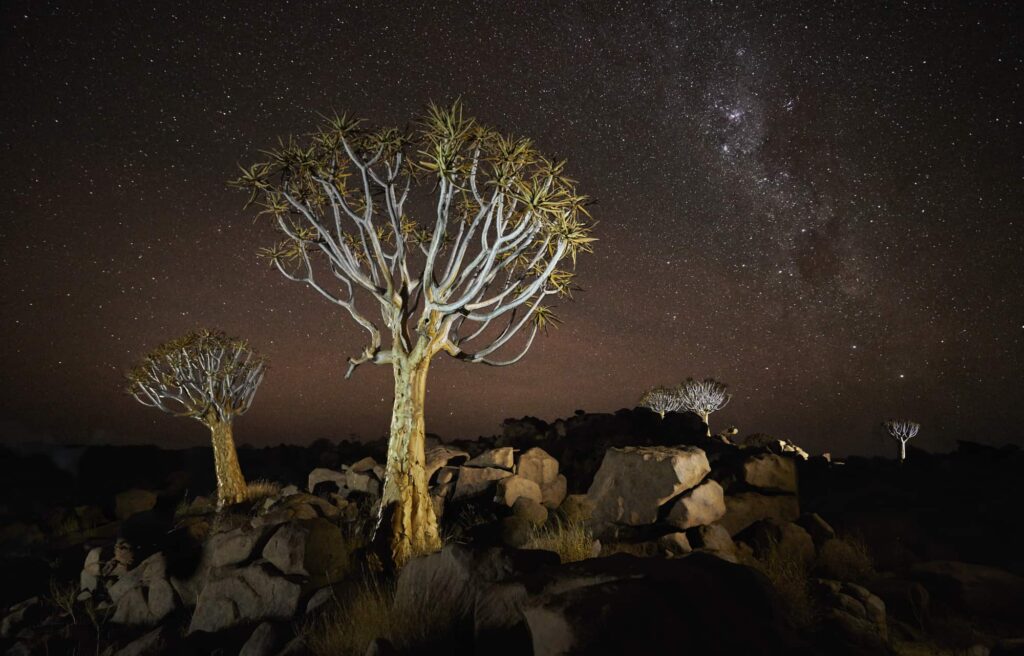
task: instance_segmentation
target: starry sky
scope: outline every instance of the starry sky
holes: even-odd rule
[[[276,240],[272,229],[241,208],[246,197],[225,183],[280,135],[309,132],[323,112],[346,109],[382,124],[407,125],[428,101],[462,97],[471,115],[504,131],[533,137],[542,151],[566,159],[580,189],[594,198],[596,253],[579,260],[580,294],[557,310],[564,322],[514,367],[492,368],[439,358],[431,368],[427,429],[450,438],[499,433],[501,419],[530,414],[546,419],[633,406],[645,387],[710,375],[729,384],[735,398],[711,423],[789,438],[815,452],[876,454],[894,451],[877,426],[889,416],[907,416],[924,424],[915,444],[942,451],[959,439],[1022,443],[1021,371],[1024,365],[1024,127],[1022,120],[1024,5],[1018,2],[567,2],[357,3],[335,2],[198,2],[120,3],[11,0],[0,5],[0,168],[6,191],[0,214],[0,438],[6,441],[133,442],[185,446],[208,440],[203,426],[140,406],[120,392],[121,372],[150,347],[198,326],[218,327],[251,340],[272,362],[251,411],[235,426],[238,441],[258,445],[381,435],[389,425],[391,369],[366,365],[345,382],[345,358],[361,351],[361,334],[337,308],[258,261],[256,250]]]

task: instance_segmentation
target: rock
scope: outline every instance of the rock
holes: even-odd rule
[[[511,476],[510,472],[502,469],[462,466],[459,471],[454,494],[452,498],[457,499],[466,498],[483,494],[489,491],[498,480]]]
[[[538,484],[533,481],[518,475],[512,475],[498,481],[494,502],[511,508],[519,498],[529,499],[539,504],[542,500],[542,492]]]
[[[102,547],[95,547],[88,552],[79,579],[80,589],[90,591],[95,591],[99,584],[99,578],[103,575],[102,566]]]
[[[454,467],[442,467],[439,471],[435,480],[436,485],[444,485],[453,481],[454,480],[458,470]]]
[[[558,474],[555,479],[541,488],[542,496],[542,503],[547,507],[551,509],[558,508],[567,495],[567,480],[564,475]]]
[[[373,457],[368,456],[354,463],[349,467],[349,471],[360,473],[372,472],[378,465]]]
[[[425,468],[427,480],[431,480],[435,472],[449,465],[462,463],[469,459],[469,454],[462,450],[444,446],[437,446],[427,450],[425,456]],[[450,469],[455,472],[455,466]],[[446,481],[436,481],[439,482],[448,482]]]
[[[510,547],[517,548],[522,548],[530,541],[533,536],[533,524],[528,520],[521,516],[514,515],[501,519],[499,525],[499,533],[502,543]]]
[[[510,471],[514,468],[514,452],[512,447],[501,447],[494,449],[490,449],[471,459],[464,464],[464,467],[487,468],[498,468]]]
[[[811,537],[816,548],[820,548],[825,542],[836,537],[834,529],[822,518],[816,513],[809,513],[800,516],[795,523],[804,529]]]
[[[779,522],[773,519],[766,519],[755,522],[738,535],[738,539],[749,545],[752,549],[755,556],[759,558],[765,558],[773,549],[777,549],[779,553],[796,556],[805,562],[810,562],[815,557],[815,547],[811,536],[802,528],[795,523],[787,522]]]
[[[0,637],[7,639],[14,637],[23,627],[36,623],[42,616],[43,607],[41,599],[35,596],[13,605],[0,624]]]
[[[265,559],[284,574],[310,577],[314,585],[318,587],[337,581],[348,571],[350,551],[339,527],[325,519],[319,518],[312,520],[281,525],[263,548],[262,554]]]
[[[269,622],[262,622],[253,631],[240,650],[238,656],[274,656],[277,647],[280,643],[280,632],[275,625]]]
[[[380,496],[380,481],[370,472],[358,472],[350,468],[346,473],[347,483],[347,487],[352,490],[376,496]]]
[[[927,589],[918,582],[892,575],[878,576],[871,580],[867,586],[873,594],[882,599],[885,604],[887,614],[892,617],[916,627],[926,627],[930,625],[930,596]]]
[[[174,637],[173,633],[169,627],[164,625],[149,631],[139,638],[129,643],[116,652],[114,656],[163,656],[174,652],[171,644]]]
[[[674,556],[687,554],[691,552],[692,548],[685,532],[676,532],[663,535],[657,540],[658,546],[670,555]]]
[[[548,517],[548,513],[546,508],[532,499],[525,497],[520,497],[513,505],[513,514],[526,520],[531,524],[535,526],[539,526],[545,523]]]
[[[586,494],[574,494],[572,495],[567,495],[558,509],[559,513],[566,522],[575,523],[585,522],[591,518],[594,510],[595,505]]]
[[[326,468],[317,468],[312,470],[308,476],[307,491],[312,494],[316,492],[319,484],[326,482],[334,483],[337,488],[336,492],[341,490],[347,486],[347,476],[345,472],[335,470]]]
[[[830,642],[850,643],[872,650],[872,653],[885,653],[888,637],[885,605],[883,601],[863,587],[850,583],[819,579],[816,582],[817,594],[825,611],[822,619],[823,633]]]
[[[377,637],[370,642],[364,656],[399,656],[400,653],[388,639],[381,637]]]
[[[796,497],[792,495],[764,495],[753,492],[746,492],[726,496],[726,514],[718,521],[731,535],[735,535],[756,521],[763,519],[773,519],[783,522],[790,522],[796,520],[799,516],[799,503]]]
[[[982,616],[1012,619],[1020,619],[1020,609],[1024,607],[1024,577],[995,567],[954,561],[933,561],[911,565],[910,578],[924,584],[933,600],[939,600],[968,613]]]
[[[688,541],[692,548],[730,554],[736,554],[736,546],[728,531],[719,524],[713,524],[705,526],[700,526],[687,530]]]
[[[796,463],[792,458],[771,454],[759,454],[752,457],[743,462],[741,470],[741,480],[749,486],[768,491],[790,493],[797,493],[797,474]]]
[[[265,532],[262,528],[254,528],[250,526],[244,526],[232,530],[216,533],[209,537],[203,547],[205,564],[210,567],[220,567],[239,564],[249,559]]]
[[[137,489],[130,489],[117,494],[115,497],[115,517],[119,520],[124,520],[133,515],[153,509],[157,501],[157,495],[149,490]]]
[[[725,514],[726,510],[723,489],[719,483],[713,480],[708,480],[686,493],[673,503],[666,518],[666,522],[670,525],[680,529],[686,529],[702,525],[709,525],[719,520]]]
[[[297,610],[301,590],[299,585],[279,576],[272,575],[263,565],[255,564],[247,567],[225,572],[222,577],[207,584],[200,594],[187,632],[191,634],[197,631],[215,632],[245,623],[267,619],[290,620]]]
[[[654,523],[658,518],[659,507],[682,492],[695,486],[711,471],[705,452],[695,447],[622,447],[608,450],[587,494],[595,505],[591,521],[599,526],[608,522],[635,526]]]
[[[166,574],[166,561],[162,552],[151,556],[123,575],[107,589],[116,609],[110,621],[117,624],[151,626],[157,624],[172,612],[177,606],[175,594]]]
[[[330,602],[335,598],[333,589],[330,586],[321,588],[314,593],[307,602],[305,612],[307,614],[315,612]]]
[[[540,447],[534,447],[521,454],[518,461],[517,474],[533,481],[542,488],[555,481],[559,473],[559,462]]]

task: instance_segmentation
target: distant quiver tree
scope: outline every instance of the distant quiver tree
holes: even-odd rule
[[[308,286],[346,313],[365,334],[368,343],[359,355],[349,358],[346,379],[364,362],[392,367],[394,398],[384,488],[373,540],[380,554],[398,566],[415,554],[440,548],[437,523],[425,473],[424,405],[429,364],[441,352],[462,361],[500,366],[513,364],[523,358],[538,334],[556,321],[547,299],[571,294],[577,255],[592,248],[586,200],[564,171],[564,162],[543,157],[529,139],[506,136],[464,115],[460,101],[446,107],[431,105],[410,133],[393,127],[371,129],[347,114],[335,115],[305,141],[285,140],[234,181],[274,224],[282,240],[262,252],[284,277]],[[413,215],[430,213],[429,218],[418,222]]]
[[[731,395],[727,393],[727,386],[709,377],[700,381],[689,378],[678,386],[677,391],[680,409],[696,413],[707,426],[707,435],[711,435],[709,420],[710,414],[719,410],[726,406],[731,399]]]
[[[892,438],[899,442],[899,462],[902,463],[906,461],[906,446],[907,442],[918,434],[920,428],[920,424],[916,422],[907,420],[897,420],[891,419],[884,422],[884,426]]]
[[[151,352],[127,374],[127,391],[143,405],[156,408],[173,415],[195,419],[210,429],[217,483],[218,506],[235,503],[245,499],[246,483],[241,471],[233,438],[233,420],[247,411],[264,376],[266,365],[265,359],[256,353],[246,341],[230,337],[219,331],[200,330],[162,344]]]
[[[680,409],[679,387],[656,386],[650,389],[643,394],[640,400],[640,405],[658,413],[663,419],[667,411],[670,412]]]

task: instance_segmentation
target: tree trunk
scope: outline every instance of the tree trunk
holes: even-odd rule
[[[419,357],[411,356],[407,358],[397,358],[393,364],[395,392],[384,486],[374,541],[384,551],[385,540],[392,566],[400,567],[413,556],[438,550],[441,545],[434,508],[429,492],[425,469],[425,437],[424,408],[429,356]]]
[[[246,483],[241,471],[233,438],[232,426],[230,422],[212,420],[209,424],[214,455],[217,484],[218,507],[243,501],[246,493]]]
[[[703,413],[701,416],[702,420],[705,424],[707,429],[707,437],[710,437],[711,435],[709,419],[709,413]]]
[[[899,460],[901,464],[906,461],[906,442],[900,441],[900,455]]]

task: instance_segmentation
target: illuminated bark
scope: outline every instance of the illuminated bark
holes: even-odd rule
[[[217,498],[219,507],[241,502],[246,498],[246,483],[241,470],[233,437],[232,422],[212,420],[209,425],[214,456],[214,460],[217,485]]]

